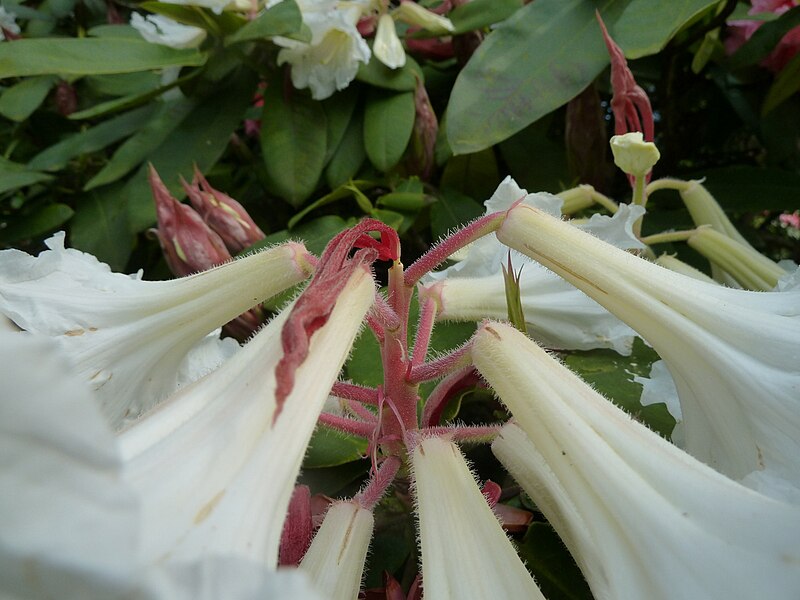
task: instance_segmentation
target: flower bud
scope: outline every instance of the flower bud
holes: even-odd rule
[[[390,15],[384,14],[379,19],[373,47],[373,53],[383,64],[392,69],[396,69],[405,65],[406,61],[406,55],[401,42],[397,34],[394,21]]]
[[[615,164],[628,175],[639,177],[645,176],[659,160],[660,154],[654,143],[644,141],[642,132],[635,131],[621,135],[616,135],[611,138],[610,142]]]
[[[191,186],[182,179],[182,184],[194,209],[198,212],[202,219],[223,241],[225,245],[233,255],[256,243],[264,239],[265,235],[249,215],[241,204],[226,194],[211,187],[196,165]]]
[[[454,27],[451,21],[447,18],[434,13],[413,2],[408,1],[404,1],[393,11],[392,16],[410,25],[420,27],[435,35],[445,35],[454,31]]]
[[[229,260],[231,256],[221,238],[209,228],[192,208],[177,201],[170,193],[151,164],[149,180],[156,204],[158,227],[155,231],[158,238],[167,263],[171,271],[178,276],[183,276],[208,269],[213,266]]]

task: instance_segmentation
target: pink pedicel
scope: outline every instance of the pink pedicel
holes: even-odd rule
[[[296,485],[290,501],[281,538],[279,552],[279,566],[295,566],[299,564],[311,543],[313,535],[313,528],[310,487],[304,485]]]

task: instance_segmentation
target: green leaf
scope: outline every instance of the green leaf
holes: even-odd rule
[[[559,135],[551,135],[551,127],[556,115],[547,115],[501,143],[499,147],[500,153],[512,176],[520,186],[532,192],[545,191],[555,193],[567,187],[571,179],[563,133],[559,131]]]
[[[797,192],[800,187],[800,175],[793,172],[772,168],[763,168],[748,166],[732,166],[704,171],[701,176],[707,177],[704,184],[727,212],[735,213],[748,212],[760,212],[766,210],[794,210],[798,209]]]
[[[327,164],[339,146],[353,116],[358,98],[358,93],[356,86],[351,86],[321,102],[326,113],[327,131],[327,147],[324,161]]]
[[[209,23],[202,10],[198,7],[186,5],[173,4],[155,1],[146,1],[139,4],[138,8],[160,15],[167,17],[177,22],[187,25],[208,29]]]
[[[159,73],[152,71],[143,71],[141,72],[112,74],[108,75],[95,75],[84,77],[82,81],[95,95],[118,97],[145,93],[160,87],[161,77]]]
[[[121,194],[120,184],[85,194],[78,202],[76,213],[71,222],[70,239],[72,246],[94,255],[100,260],[109,264],[113,271],[123,272],[132,249],[133,238],[130,232],[127,210]]]
[[[297,223],[313,210],[342,199],[349,198],[355,195],[358,190],[374,187],[374,183],[367,181],[351,181],[340,186],[324,196],[320,198],[296,214],[288,221],[288,229],[294,229]]]
[[[143,39],[140,33],[134,28],[127,24],[104,24],[90,28],[87,33],[91,37],[114,38],[124,38],[136,40],[141,40]]]
[[[548,523],[534,522],[529,528],[518,547],[519,554],[535,578],[545,597],[549,600],[592,600],[593,596],[579,568],[558,535]]]
[[[302,23],[302,14],[294,0],[284,0],[245,25],[233,34],[226,38],[225,43],[227,45],[250,40],[271,38],[277,36],[285,36],[296,34],[301,31]]]
[[[310,441],[308,450],[303,463],[304,468],[319,468],[336,466],[361,459],[366,454],[367,446],[367,440],[356,436],[345,434],[325,426],[318,426]]]
[[[364,143],[367,155],[374,166],[383,172],[387,172],[399,162],[403,155],[410,139],[415,119],[414,92],[406,92],[397,94],[380,90],[371,90],[367,98],[364,120]]]
[[[676,423],[663,404],[642,406],[640,402],[642,386],[633,380],[634,375],[648,377],[652,363],[659,359],[657,353],[639,338],[635,338],[633,351],[630,356],[622,356],[611,350],[595,350],[588,352],[575,352],[565,358],[565,364],[596,389],[634,417],[665,437],[669,437]]]
[[[332,156],[325,170],[325,176],[328,186],[333,189],[347,182],[356,176],[366,157],[363,138],[363,115],[359,110],[352,117],[341,141]]]
[[[346,365],[346,372],[348,377],[358,384],[373,387],[383,384],[383,368],[379,344],[370,330],[365,328],[358,337],[353,346],[350,358]]]
[[[59,170],[66,166],[69,160],[84,154],[102,149],[130,135],[139,129],[154,113],[156,107],[151,105],[134,110],[109,120],[82,132],[71,136],[36,155],[29,163],[29,167],[33,169],[50,170]]]
[[[0,44],[0,78],[50,74],[58,74],[63,76],[76,75],[122,73],[156,69],[172,66],[199,66],[205,62],[206,56],[195,49],[175,49],[138,39],[118,38],[42,38],[17,40],[12,44]]]
[[[356,79],[373,86],[385,89],[402,92],[415,90],[418,79],[422,80],[423,76],[420,67],[411,57],[407,56],[406,64],[402,67],[397,69],[390,69],[378,60],[370,60],[367,64],[361,63]]]
[[[291,232],[285,229],[269,235],[263,240],[250,247],[247,251],[285,242],[290,239],[302,241],[310,252],[319,255],[331,239],[346,228],[348,224],[344,219],[335,215],[326,215],[299,226]]]
[[[422,192],[390,192],[377,198],[376,203],[381,206],[384,206],[388,208],[403,211],[417,211],[433,202],[432,198]]]
[[[191,181],[194,162],[202,172],[207,172],[217,161],[227,147],[232,133],[241,123],[244,113],[250,105],[256,82],[248,72],[219,85],[215,93],[202,99],[156,150],[149,154],[147,161],[152,162],[170,191],[179,198],[183,198],[185,194],[178,180],[179,174]],[[150,226],[155,221],[155,210],[147,178],[147,169],[143,165],[124,187],[122,193],[128,205],[131,232],[138,232]]]
[[[275,192],[295,207],[301,205],[314,191],[324,168],[327,143],[327,119],[321,103],[313,100],[306,94],[295,91],[287,98],[283,93],[283,86],[273,83],[264,91],[264,108],[261,127],[261,146],[267,172]]]
[[[454,189],[475,198],[488,199],[492,194],[500,182],[500,178],[497,164],[493,150],[489,148],[479,152],[466,155],[455,156],[449,159],[443,171],[440,186]]]
[[[753,34],[727,61],[727,67],[732,70],[757,63],[768,56],[775,48],[784,35],[800,24],[800,6],[795,6],[781,15],[775,20],[761,25]]]
[[[194,100],[180,98],[173,101],[158,104],[157,109],[150,119],[141,129],[122,144],[115,152],[107,164],[91,179],[83,186],[85,191],[114,182],[127,174],[142,163],[148,155],[165,142],[167,138],[183,121],[196,104]]]
[[[10,220],[5,228],[0,229],[0,243],[5,244],[19,240],[39,237],[46,233],[59,227],[73,216],[74,212],[68,205],[60,203],[52,203],[40,207],[29,214]]]
[[[792,96],[800,89],[800,54],[794,56],[780,72],[775,79],[766,96],[762,108],[762,116],[765,115]]]
[[[437,202],[431,206],[431,231],[434,239],[442,238],[449,232],[483,214],[484,210],[483,206],[470,197],[465,195],[458,191],[447,188],[442,190]]]
[[[472,0],[471,2],[458,6],[451,11],[447,15],[455,27],[453,34],[456,35],[483,28],[506,19],[524,4],[521,0]]]
[[[322,494],[332,497],[339,495],[348,496],[354,495],[358,490],[357,486],[361,479],[367,474],[370,467],[370,460],[365,460],[349,462],[335,467],[320,469],[306,469],[302,471],[296,484],[309,485],[312,494]],[[349,493],[342,491],[346,489]]]
[[[57,80],[55,76],[42,76],[25,79],[6,90],[0,97],[0,115],[14,121],[21,122],[28,118],[42,103]]]
[[[495,29],[480,46],[456,80],[448,107],[447,136],[454,154],[479,151],[505,139],[567,102],[587,86],[609,62],[594,10],[600,11],[613,36],[630,58],[657,52],[684,23],[715,2],[711,0],[679,0],[667,3],[658,3],[647,0],[537,0],[520,9]]]
[[[0,193],[52,179],[51,175],[35,171],[24,165],[13,162],[0,156]]]

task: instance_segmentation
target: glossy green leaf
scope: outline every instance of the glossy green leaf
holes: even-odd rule
[[[227,147],[232,133],[241,123],[244,113],[250,104],[256,83],[248,73],[221,84],[215,93],[200,100],[197,105],[166,138],[162,144],[148,155],[146,160],[153,163],[167,186],[176,197],[182,198],[185,194],[179,182],[179,174],[191,181],[194,162],[204,174],[214,165]],[[155,210],[147,178],[147,170],[144,164],[124,187],[122,192],[124,199],[128,204],[131,231],[138,232],[150,226],[155,221]]]
[[[366,158],[366,152],[363,139],[363,116],[360,111],[353,115],[343,136],[328,164],[325,171],[325,179],[330,188],[335,189],[355,177]]]
[[[156,107],[151,105],[134,110],[109,120],[82,132],[71,136],[36,155],[29,163],[30,168],[42,170],[59,170],[66,166],[68,161],[81,155],[102,149],[132,134],[145,124],[154,113]]]
[[[436,203],[431,206],[431,231],[434,239],[441,238],[449,232],[483,214],[484,210],[483,206],[470,197],[449,188],[442,191]]]
[[[150,43],[142,39],[74,38],[19,39],[12,44],[0,44],[0,78],[50,74],[69,75],[78,75],[133,72],[175,66],[200,66],[205,60],[206,56],[195,49],[174,49],[166,46]]]
[[[777,19],[761,25],[753,34],[727,61],[727,67],[732,70],[757,63],[768,56],[775,48],[784,35],[800,24],[800,6],[795,6],[781,15]]]
[[[348,222],[336,215],[326,215],[305,223],[290,231],[285,229],[268,235],[265,239],[252,246],[249,250],[252,250],[277,244],[290,240],[298,240],[303,242],[308,250],[317,255],[321,254],[325,247],[332,238],[348,226]]]
[[[298,206],[310,196],[316,188],[324,167],[327,144],[327,119],[322,104],[299,92],[295,92],[286,98],[280,85],[269,85],[264,94],[264,108],[261,127],[261,146],[267,172],[275,192],[293,206]]]
[[[159,87],[161,82],[161,75],[154,71],[139,71],[141,72],[100,75],[91,75],[83,78],[82,82],[94,95],[118,97],[146,93]]]
[[[0,193],[52,179],[51,175],[33,170],[27,166],[13,162],[0,156]]]
[[[440,183],[440,187],[448,187],[481,200],[488,199],[495,190],[500,181],[499,171],[493,149],[489,148],[475,153],[451,157],[445,166]]]
[[[558,121],[559,113],[554,115],[547,115],[501,143],[499,147],[500,153],[512,176],[519,185],[531,192],[546,191],[555,193],[568,187],[571,178],[567,158],[567,151],[562,132],[550,134],[554,119]],[[555,123],[557,131],[560,123]]]
[[[127,24],[104,24],[90,28],[87,33],[90,37],[105,38],[126,38],[134,40],[142,40],[141,34],[134,28]]]
[[[39,207],[31,213],[8,221],[5,228],[0,229],[0,242],[5,244],[19,240],[28,239],[39,237],[61,226],[74,215],[71,207],[61,203],[53,203]]]
[[[24,121],[40,106],[57,80],[55,76],[47,76],[34,77],[23,80],[6,90],[0,97],[0,115],[17,122]]]
[[[380,196],[376,201],[378,205],[397,210],[406,211],[416,211],[430,204],[434,201],[431,197],[421,192],[393,192]]]
[[[312,494],[322,494],[332,497],[339,495],[351,496],[358,492],[359,484],[367,474],[371,464],[368,459],[350,462],[335,467],[316,469],[303,469],[297,481],[297,485],[309,485]]]
[[[226,38],[226,45],[250,40],[265,39],[277,36],[286,36],[300,32],[302,25],[302,16],[295,0],[284,0],[263,13]]]
[[[395,93],[379,90],[371,90],[367,98],[364,120],[364,143],[367,155],[374,166],[385,173],[398,164],[404,153],[412,133],[415,117],[414,92]]]
[[[668,3],[656,3],[645,0],[537,0],[520,9],[495,29],[477,50],[456,81],[448,108],[447,135],[454,154],[474,152],[500,142],[568,101],[588,85],[610,61],[594,14],[596,9],[600,11],[614,38],[630,58],[656,53],[684,23],[713,4],[713,0],[678,0]]]
[[[523,0],[472,0],[471,2],[458,6],[451,11],[447,15],[455,27],[454,34],[459,34],[483,28],[504,20],[514,14],[523,4]]]
[[[327,164],[334,154],[340,144],[354,114],[359,95],[356,86],[351,86],[335,94],[322,102],[326,116],[327,134],[327,147],[324,161]]]
[[[402,67],[397,69],[391,69],[379,61],[374,59],[365,64],[360,64],[356,79],[373,86],[396,91],[411,91],[415,90],[418,78],[423,79],[422,72],[419,66],[412,58],[407,56],[406,64]]]
[[[126,204],[119,184],[85,194],[79,201],[71,223],[70,240],[72,246],[94,255],[100,260],[109,264],[113,271],[123,272],[133,246],[133,237],[130,231]]]
[[[351,181],[336,188],[329,193],[315,201],[296,214],[288,221],[288,228],[294,230],[295,226],[309,213],[321,207],[343,199],[353,197],[356,190],[366,189],[370,187],[374,187],[374,183],[367,181]]]
[[[311,439],[303,464],[305,468],[319,468],[336,466],[361,459],[366,454],[367,446],[367,440],[356,436],[344,434],[325,426],[318,426]]]
[[[519,553],[534,576],[545,597],[549,600],[592,600],[593,596],[579,568],[558,535],[548,523],[536,522],[531,525],[518,546]]]
[[[148,122],[143,125],[140,130],[123,143],[115,152],[107,164],[91,179],[84,185],[84,192],[116,181],[137,167],[156,149],[165,142],[167,138],[183,121],[197,103],[184,97],[176,100],[156,105],[157,109]]]

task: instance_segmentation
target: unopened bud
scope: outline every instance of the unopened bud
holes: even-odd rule
[[[394,21],[390,15],[384,14],[379,19],[373,47],[373,53],[383,64],[392,69],[396,69],[405,65],[406,61],[406,55],[401,42],[397,34]]]
[[[620,135],[616,135],[611,138],[610,142],[615,164],[627,174],[637,177],[644,177],[660,159],[660,153],[654,143],[644,141],[642,133],[637,131]]]
[[[190,207],[177,201],[170,193],[159,176],[154,167],[150,165],[149,181],[155,199],[158,225],[156,232],[168,266],[175,275],[183,276],[208,269],[213,266],[229,260],[231,256],[221,238],[204,223],[199,214]]]
[[[182,183],[192,205],[202,219],[223,241],[230,253],[235,254],[264,239],[265,235],[252,219],[241,204],[226,194],[211,187],[200,171],[195,167],[194,177],[191,186],[182,179]]]
[[[410,171],[427,180],[430,176],[435,165],[435,150],[439,127],[438,120],[430,102],[424,83],[418,81],[415,92],[415,109],[416,113],[411,142],[411,153],[408,163]]]
[[[445,35],[454,31],[454,27],[450,19],[436,14],[426,9],[414,2],[404,1],[393,11],[392,16],[401,21],[413,26],[418,26],[435,35]]]

